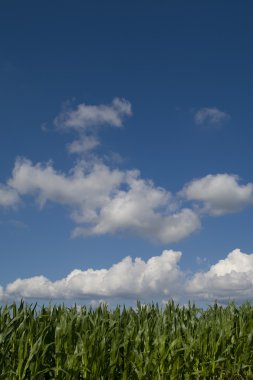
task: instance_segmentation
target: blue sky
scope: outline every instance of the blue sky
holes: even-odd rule
[[[87,300],[136,298],[164,300],[171,297],[212,300],[234,298],[239,300],[249,298],[252,293],[253,256],[252,217],[253,190],[252,167],[252,120],[253,56],[252,45],[253,29],[251,18],[253,7],[251,1],[205,1],[94,1],[90,2],[57,0],[38,3],[13,1],[1,5],[0,20],[0,236],[0,298],[56,299],[63,298]]]

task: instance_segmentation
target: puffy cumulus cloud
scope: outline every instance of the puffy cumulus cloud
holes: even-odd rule
[[[84,103],[78,105],[76,109],[64,110],[60,115],[55,118],[54,123],[58,128],[73,129],[79,131],[83,131],[88,129],[92,127],[96,127],[102,125],[109,125],[117,127],[121,127],[123,123],[124,117],[132,115],[131,103],[124,99],[114,98],[110,105],[88,105]]]
[[[196,123],[196,124],[200,125],[207,124],[215,126],[219,126],[230,119],[231,116],[227,113],[218,109],[219,108],[213,107],[214,108],[207,107],[203,107],[198,110],[195,114],[194,119]]]
[[[19,195],[18,195],[17,191],[12,188],[9,186],[5,186],[0,184],[0,207],[12,207],[17,205],[20,201]]]
[[[124,174],[117,170],[111,170],[106,166],[101,163],[95,163],[91,165],[81,162],[76,166],[67,174],[55,171],[51,162],[46,165],[39,164],[33,165],[31,161],[25,159],[19,158],[16,162],[13,170],[12,177],[9,181],[9,185],[17,191],[20,195],[35,194],[40,204],[43,205],[48,201],[59,203],[71,206],[77,205],[78,206],[82,205],[87,211],[100,207],[110,198],[110,194],[114,192],[123,180]]]
[[[163,188],[155,186],[153,182],[141,178],[139,171],[112,169],[104,163],[98,160],[79,161],[68,173],[56,171],[50,161],[47,165],[35,164],[28,160],[20,158],[16,160],[11,178],[4,190],[8,189],[9,198],[2,198],[2,204],[5,199],[5,204],[18,201],[20,196],[33,195],[41,207],[48,201],[62,204],[68,208],[72,219],[76,225],[72,233],[72,237],[81,236],[111,234],[123,231],[145,238],[159,241],[163,243],[178,242],[200,228],[200,216],[205,212],[211,215],[220,215],[235,212],[252,203],[253,199],[253,184],[241,185],[237,176],[225,174],[211,175],[191,181],[178,194],[182,200],[199,202],[203,203],[203,207],[194,210],[189,207],[182,207],[177,198]]]
[[[185,186],[180,195],[185,197],[189,200],[201,201],[204,202],[204,210],[213,215],[220,215],[235,212],[252,203],[253,199],[253,184],[251,183],[244,185],[240,185],[238,177],[234,175],[224,174],[218,174],[216,175],[208,175],[202,178],[194,180]]]
[[[165,217],[164,220],[160,220],[160,224],[157,225],[158,229],[157,233],[161,242],[165,243],[170,242],[174,242],[179,241],[190,235],[201,227],[200,219],[196,213],[189,209],[185,208],[177,212],[172,215]]]
[[[200,272],[195,274],[192,279],[188,282],[187,289],[188,294],[198,298],[212,300],[216,299],[221,300],[233,299],[238,300],[252,299],[253,289],[253,254],[246,254],[241,252],[240,249],[236,249],[228,254],[226,258],[211,266],[207,272]]]
[[[150,219],[146,219],[143,225],[140,222],[143,218],[141,214],[139,215],[138,219],[133,221],[125,216],[117,225],[118,215],[116,214],[111,214],[110,220],[110,224],[106,225],[106,218],[101,218],[96,225],[90,228],[81,227],[79,226],[75,228],[72,235],[74,237],[78,236],[99,235],[107,233],[113,233],[126,230],[135,235],[153,240],[157,240],[162,243],[175,242],[182,240],[200,228],[200,221],[197,215],[189,209],[183,209],[183,210],[170,216],[164,217],[151,211]]]
[[[153,182],[141,180],[136,172],[129,172],[126,179],[127,189],[118,191],[101,209],[97,222],[90,228],[77,227],[74,231],[74,235],[88,235],[90,234],[97,235],[127,230],[136,235],[158,240],[164,243],[179,241],[189,235],[200,227],[200,222],[198,217],[194,212],[189,209],[185,209],[169,214],[167,209],[172,201],[172,195],[163,189],[154,187]],[[76,216],[78,221],[82,220],[82,213]]]
[[[135,170],[129,171],[112,170],[101,162],[88,163],[81,161],[67,174],[56,172],[50,163],[45,166],[40,164],[34,165],[29,161],[24,159],[17,159],[9,185],[21,195],[33,194],[41,206],[50,201],[63,204],[69,207],[72,219],[77,225],[73,232],[73,236],[84,235],[97,235],[126,231],[142,237],[153,239],[166,243],[178,241],[187,236],[200,227],[199,217],[191,209],[184,209],[176,212],[170,210],[173,200],[171,194],[163,188],[155,187],[151,181],[141,179],[139,172]]]
[[[253,254],[242,253],[239,249],[235,249],[224,259],[211,266],[207,272],[199,272],[190,275],[190,272],[181,270],[179,264],[181,252],[170,250],[164,250],[160,256],[155,256],[145,261],[140,258],[133,259],[130,257],[126,257],[109,268],[96,270],[91,268],[86,270],[75,269],[65,278],[55,281],[51,281],[42,275],[24,279],[18,279],[3,288],[0,287],[0,299],[4,300],[16,298],[72,299],[81,299],[89,301],[97,301],[102,298],[104,302],[115,299],[152,301],[160,301],[172,298],[180,302],[185,302],[189,299],[195,301],[212,301],[217,300],[223,302],[231,300],[242,301],[253,299]]]
[[[161,297],[171,297],[181,293],[184,286],[184,276],[178,267],[178,263],[182,253],[170,250],[164,250],[160,256],[152,257],[145,262],[140,257],[133,260],[129,257],[124,258],[124,259],[110,268],[97,270],[92,269],[72,271],[67,277],[57,281],[52,282],[43,276],[37,276],[26,279],[19,279],[7,285],[4,291],[5,298],[44,298],[57,299],[64,298],[71,299],[75,298],[84,299],[91,299],[103,297],[103,299],[114,297],[138,298]]]

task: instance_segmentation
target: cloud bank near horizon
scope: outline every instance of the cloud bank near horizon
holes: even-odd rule
[[[4,300],[17,299],[63,299],[96,300],[100,299],[111,300],[118,297],[134,301],[138,299],[146,301],[162,301],[170,299],[182,300],[189,299],[195,301],[216,301],[225,302],[232,299],[239,302],[252,299],[253,289],[253,254],[247,254],[235,249],[224,259],[211,266],[208,271],[198,272],[191,275],[181,270],[179,264],[182,255],[180,251],[164,250],[161,255],[152,257],[145,262],[140,258],[127,257],[107,269],[96,270],[91,268],[85,270],[75,269],[65,278],[55,281],[51,281],[42,275],[24,279],[18,279],[4,287],[0,287],[0,299]]]

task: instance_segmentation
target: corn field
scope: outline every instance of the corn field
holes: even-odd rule
[[[185,379],[253,379],[253,307],[248,303],[238,307],[232,303],[225,307],[221,307],[216,304],[204,310],[190,304],[186,307],[181,307],[172,301],[163,308],[153,304],[144,306],[138,303],[136,308],[117,308],[110,310],[104,305],[94,309],[85,307],[45,306],[28,305],[23,302],[0,308],[0,379],[6,380],[13,379],[60,379],[129,380],[142,379],[146,380]]]

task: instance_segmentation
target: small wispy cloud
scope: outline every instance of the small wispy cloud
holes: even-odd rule
[[[222,111],[215,107],[209,108],[211,107],[204,107],[202,108],[201,108],[195,113],[194,118],[196,124],[199,125],[203,125],[220,126],[227,122],[231,117],[229,113]]]
[[[74,154],[79,154],[86,153],[92,150],[97,147],[100,143],[97,137],[93,136],[80,136],[80,138],[75,140],[71,143],[67,145],[67,150],[68,148],[69,153]]]
[[[0,184],[0,207],[13,207],[17,205],[20,201],[20,198],[16,190],[15,190],[9,186],[3,185]]]
[[[84,103],[80,104],[74,109],[63,110],[55,119],[54,123],[57,128],[71,129],[82,131],[103,125],[108,125],[117,127],[121,127],[123,125],[123,121],[126,116],[131,116],[132,112],[131,103],[127,100],[115,97],[111,104],[107,105],[103,104],[97,105],[88,105]]]
[[[83,103],[79,104],[76,108],[69,108],[66,103],[63,110],[54,120],[54,125],[58,130],[73,131],[77,134],[77,138],[71,143],[66,146],[69,153],[74,154],[83,155],[92,151],[101,144],[98,135],[100,129],[105,126],[118,127],[118,128],[122,127],[125,118],[132,115],[132,107],[130,102],[123,98],[115,97],[111,104],[90,105]],[[47,128],[45,123],[45,126],[42,126],[44,132]]]

